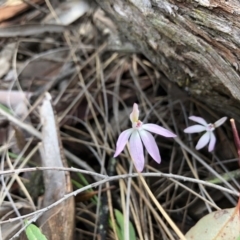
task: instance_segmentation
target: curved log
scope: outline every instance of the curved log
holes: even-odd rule
[[[214,108],[218,110],[223,111],[238,120],[240,116],[240,110],[239,106],[240,96],[240,78],[239,74],[240,42],[240,2],[236,0],[142,0],[95,0],[102,9],[108,14],[118,27],[121,35],[131,42],[135,44],[148,59],[163,72],[168,79],[189,91],[195,97]]]

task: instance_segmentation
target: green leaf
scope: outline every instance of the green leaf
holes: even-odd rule
[[[48,239],[44,236],[46,235],[43,235],[41,231],[38,227],[33,224],[29,224],[26,229],[25,231],[27,236],[28,240],[46,240]],[[27,221],[24,223],[27,224]]]
[[[0,104],[0,108],[6,112],[12,115],[12,112],[8,109],[10,108],[5,107],[4,105]]]
[[[119,210],[115,209],[114,212],[115,212],[116,220],[117,223],[116,230],[119,240],[124,240],[124,217],[123,215]],[[129,223],[129,239],[134,240],[136,239],[136,236],[134,228],[132,223],[130,221]],[[110,222],[110,224],[113,228],[112,222]]]
[[[88,181],[87,180],[84,176],[83,174],[79,173],[77,173],[78,176],[82,182],[85,186],[89,185]]]
[[[82,184],[78,182],[73,179],[71,181],[73,184],[74,185],[78,188],[80,189],[80,188],[84,187]]]
[[[85,186],[88,186],[89,184],[87,180],[86,179],[83,174],[79,173],[77,173],[77,174],[80,179],[80,181],[84,184],[81,184],[81,183],[74,180],[72,180],[72,182],[76,187],[80,189],[81,188]],[[91,199],[91,201],[95,204],[99,203],[98,202],[98,198],[97,196],[93,196]],[[92,192],[93,192],[93,189],[91,188],[85,191]]]

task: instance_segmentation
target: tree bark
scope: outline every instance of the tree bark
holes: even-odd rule
[[[176,83],[182,87],[195,97],[214,108],[224,112],[238,120],[240,116],[240,110],[239,106],[240,98],[240,78],[239,74],[240,42],[240,1],[236,0],[145,0],[95,0],[98,4],[110,17],[115,22],[121,35],[138,47],[143,54],[171,81]]]

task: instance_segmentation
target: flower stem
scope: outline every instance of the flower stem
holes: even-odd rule
[[[237,129],[235,124],[235,120],[234,119],[230,119],[231,124],[233,132],[234,139],[238,155],[239,159],[238,158],[239,165],[240,167],[240,141]]]
[[[152,200],[156,206],[163,216],[167,221],[172,228],[181,240],[187,240],[183,234],[172,220],[167,213],[163,208],[159,202],[155,197],[152,192],[148,186],[148,185],[140,172],[138,172],[139,177],[142,183],[149,195]],[[132,160],[134,162],[130,151],[129,144],[127,144],[127,147]]]
[[[125,240],[129,240],[129,210],[130,200],[131,184],[131,180],[133,179],[129,178],[127,184],[127,191],[125,208],[124,225],[124,238]],[[133,162],[130,163],[129,174],[132,174],[133,166]]]
[[[152,192],[148,186],[148,185],[143,177],[141,173],[138,172],[139,176],[140,179],[142,183],[149,195],[152,200],[158,209],[164,217],[168,222],[169,224],[181,240],[186,240],[185,236],[183,234],[172,220],[167,213],[163,208],[159,202],[155,197]]]

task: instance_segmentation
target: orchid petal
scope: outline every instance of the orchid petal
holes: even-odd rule
[[[143,143],[146,148],[147,151],[156,162],[159,163],[161,162],[161,159],[158,147],[154,138],[152,135],[152,134],[145,130],[140,130],[142,131],[139,131],[140,136]]]
[[[134,130],[135,129],[130,128],[132,129],[128,129],[122,132],[119,137],[117,141],[115,155],[114,153],[114,157],[118,156],[123,150],[130,136]]]
[[[216,138],[213,132],[210,132],[210,142],[208,147],[208,151],[210,152],[213,151],[214,147],[215,147],[216,139]]]
[[[137,130],[133,131],[131,136],[130,139],[130,150],[131,156],[134,162],[136,168],[138,172],[142,172],[142,171],[144,167],[144,158],[143,147],[141,139]]]
[[[218,120],[214,123],[214,127],[216,128],[223,124],[227,119],[227,117],[224,117]]]
[[[203,118],[195,116],[190,116],[189,119],[203,125],[203,126],[207,126],[208,124]]]
[[[139,117],[139,115],[138,104],[134,103],[133,108],[133,110],[131,114],[130,115],[130,119],[132,123],[137,122]]]
[[[203,135],[199,140],[196,146],[196,150],[198,150],[202,148],[208,144],[210,139],[210,132],[207,131],[204,135],[203,133]]]
[[[206,127],[201,125],[195,125],[188,127],[185,129],[184,130],[185,133],[196,133],[204,131],[206,131]]]
[[[170,131],[166,129],[155,124],[143,124],[142,127],[142,129],[149,131],[153,133],[154,133],[167,137],[176,137],[176,135]]]

